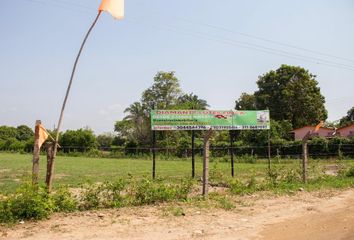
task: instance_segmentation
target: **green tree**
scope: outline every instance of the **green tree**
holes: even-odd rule
[[[256,104],[258,109],[270,109],[272,119],[281,121],[282,120],[288,120],[292,125],[295,128],[301,127],[305,125],[311,125],[327,119],[327,112],[324,105],[326,99],[322,95],[315,76],[303,68],[293,66],[283,65],[275,71],[271,71],[259,77],[257,82],[259,90],[255,92]]]
[[[112,146],[115,136],[111,133],[103,133],[105,134],[101,134],[97,136],[97,142],[99,147],[104,148],[108,148]]]
[[[33,138],[34,138],[34,133],[32,129],[25,125],[21,125],[17,127],[17,139],[21,141],[27,141]]]
[[[0,139],[5,140],[6,140],[10,138],[17,138],[17,129],[13,127],[7,126],[0,126]]]
[[[124,120],[129,121],[132,123],[132,129],[131,133],[134,139],[139,143],[144,143],[148,142],[149,138],[150,124],[149,115],[146,108],[140,103],[139,102],[135,102],[132,104],[127,108],[126,108],[124,112],[128,114],[124,119]]]
[[[63,150],[73,149],[77,151],[81,151],[82,152],[87,150],[94,149],[97,147],[97,143],[96,138],[92,130],[90,129],[79,129],[77,130],[68,130],[64,133],[62,135],[60,141],[60,145],[65,149]]]
[[[254,95],[255,94],[252,94],[242,93],[239,99],[235,101],[236,106],[235,107],[236,110],[255,110],[257,109],[256,104],[256,99]]]
[[[142,102],[148,109],[152,109],[154,103],[156,109],[169,109],[177,103],[178,98],[181,94],[181,91],[178,79],[175,76],[175,72],[171,71],[172,72],[165,72],[161,71],[156,74],[154,78],[154,82],[152,86],[143,92],[142,97]]]
[[[125,139],[127,140],[134,139],[134,133],[133,135],[134,128],[134,124],[132,121],[128,120],[122,120],[120,121],[116,121],[114,128],[114,130],[117,134],[119,138]]]
[[[177,99],[177,105],[176,107],[180,109],[187,109],[204,110],[208,108],[206,107],[209,107],[206,100],[202,99],[201,99],[196,95],[192,93],[188,94],[184,94]]]
[[[354,123],[354,107],[352,107],[349,111],[348,109],[347,115],[341,118],[339,123],[339,127],[343,127],[348,125],[352,123]]]

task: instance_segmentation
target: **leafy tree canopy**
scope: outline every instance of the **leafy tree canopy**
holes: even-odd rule
[[[70,147],[77,148],[81,151],[83,151],[96,148],[97,147],[97,143],[96,138],[92,130],[90,129],[80,129],[76,130],[68,130],[64,133],[62,135],[60,140],[60,144],[65,148],[66,147]]]
[[[174,71],[168,72],[161,71],[156,74],[154,78],[154,82],[152,86],[143,92],[142,97],[142,103],[149,109],[153,108],[152,107],[155,103],[155,108],[160,109],[168,109],[175,105],[178,98],[182,92],[179,83]]]
[[[347,115],[341,118],[339,123],[339,127],[343,127],[348,125],[354,123],[354,107],[352,107],[349,111],[348,109]]]
[[[316,124],[327,119],[327,111],[324,106],[325,100],[324,96],[321,93],[316,80],[316,76],[303,68],[294,66],[283,65],[275,71],[270,71],[259,77],[258,82],[257,80],[258,90],[253,94],[243,93],[240,98],[236,101],[236,109],[269,109],[273,120],[281,121],[286,120],[290,122],[293,128],[298,128],[303,126]]]

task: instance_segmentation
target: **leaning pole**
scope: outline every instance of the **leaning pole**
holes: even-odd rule
[[[99,11],[94,21],[86,34],[86,35],[82,43],[78,53],[72,70],[70,79],[66,92],[64,100],[62,106],[56,130],[55,144],[54,145],[52,162],[51,166],[49,170],[49,176],[47,184],[48,184],[48,191],[50,192],[52,188],[53,175],[54,171],[54,163],[56,156],[58,148],[58,144],[59,136],[65,109],[68,97],[70,93],[70,91],[78,62],[80,58],[82,51],[89,36],[92,30],[96,24],[100,16],[102,11]]]
[[[49,193],[51,191],[52,187],[54,168],[54,163],[58,149],[58,145],[60,130],[62,123],[63,118],[66,105],[76,70],[77,65],[86,42],[92,30],[95,26],[102,12],[102,11],[106,11],[110,13],[115,19],[122,19],[124,16],[124,0],[102,0],[98,10],[98,13],[96,17],[85,36],[85,37],[81,45],[74,64],[71,74],[70,79],[62,106],[56,130],[56,134],[51,164],[48,174],[47,185]]]

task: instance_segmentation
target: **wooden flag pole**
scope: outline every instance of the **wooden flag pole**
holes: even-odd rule
[[[54,169],[54,161],[56,157],[57,152],[60,129],[62,122],[65,108],[70,91],[73,80],[78,62],[83,49],[86,42],[92,30],[96,24],[102,12],[103,11],[98,11],[98,13],[94,21],[88,31],[82,43],[75,61],[71,74],[70,80],[67,89],[66,93],[61,110],[60,116],[58,122],[56,135],[53,152],[53,160],[52,158],[50,169],[48,183],[48,190],[50,193],[52,186],[53,177]]]
[[[39,132],[41,121],[39,120],[37,120],[35,124],[35,140],[33,152],[33,161],[32,170],[32,182],[33,186],[37,186],[38,185],[39,173],[39,156],[40,152],[39,141]]]

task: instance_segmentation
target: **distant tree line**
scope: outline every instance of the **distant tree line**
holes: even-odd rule
[[[272,155],[291,155],[298,146],[297,142],[292,141],[291,130],[307,125],[314,125],[327,119],[327,111],[324,104],[326,100],[321,93],[315,75],[300,67],[283,65],[276,70],[272,70],[260,76],[257,82],[258,89],[253,93],[242,93],[235,102],[235,110],[258,110],[269,109],[271,117],[271,131],[216,131],[211,141],[211,146],[214,150],[214,154],[227,154],[231,134],[235,140],[235,145],[241,154],[254,154],[263,155],[266,151],[263,147],[267,146],[269,136],[272,144]],[[92,150],[103,150],[126,149],[125,153],[137,153],[132,149],[147,149],[151,148],[150,111],[154,109],[188,109],[203,110],[209,107],[207,101],[192,93],[186,93],[182,91],[179,81],[174,72],[161,72],[156,74],[150,87],[142,92],[140,100],[134,102],[125,109],[126,116],[122,119],[117,121],[114,126],[114,133],[101,134],[97,136],[88,128],[67,131],[60,133],[61,152],[84,152]],[[31,151],[33,146],[33,129],[23,125],[16,127],[0,126],[0,150],[13,151]],[[168,132],[157,132],[157,147],[168,153],[182,157],[188,155],[191,147],[191,131],[172,131]],[[331,153],[335,145],[343,145],[353,144],[352,140],[335,140],[312,140],[323,147],[311,148],[326,153]],[[336,126],[340,127],[353,123],[354,117],[354,106],[339,122]],[[196,148],[202,149],[202,135],[201,131],[196,131]],[[343,151],[338,149],[333,152]],[[349,149],[347,153],[354,151]]]

